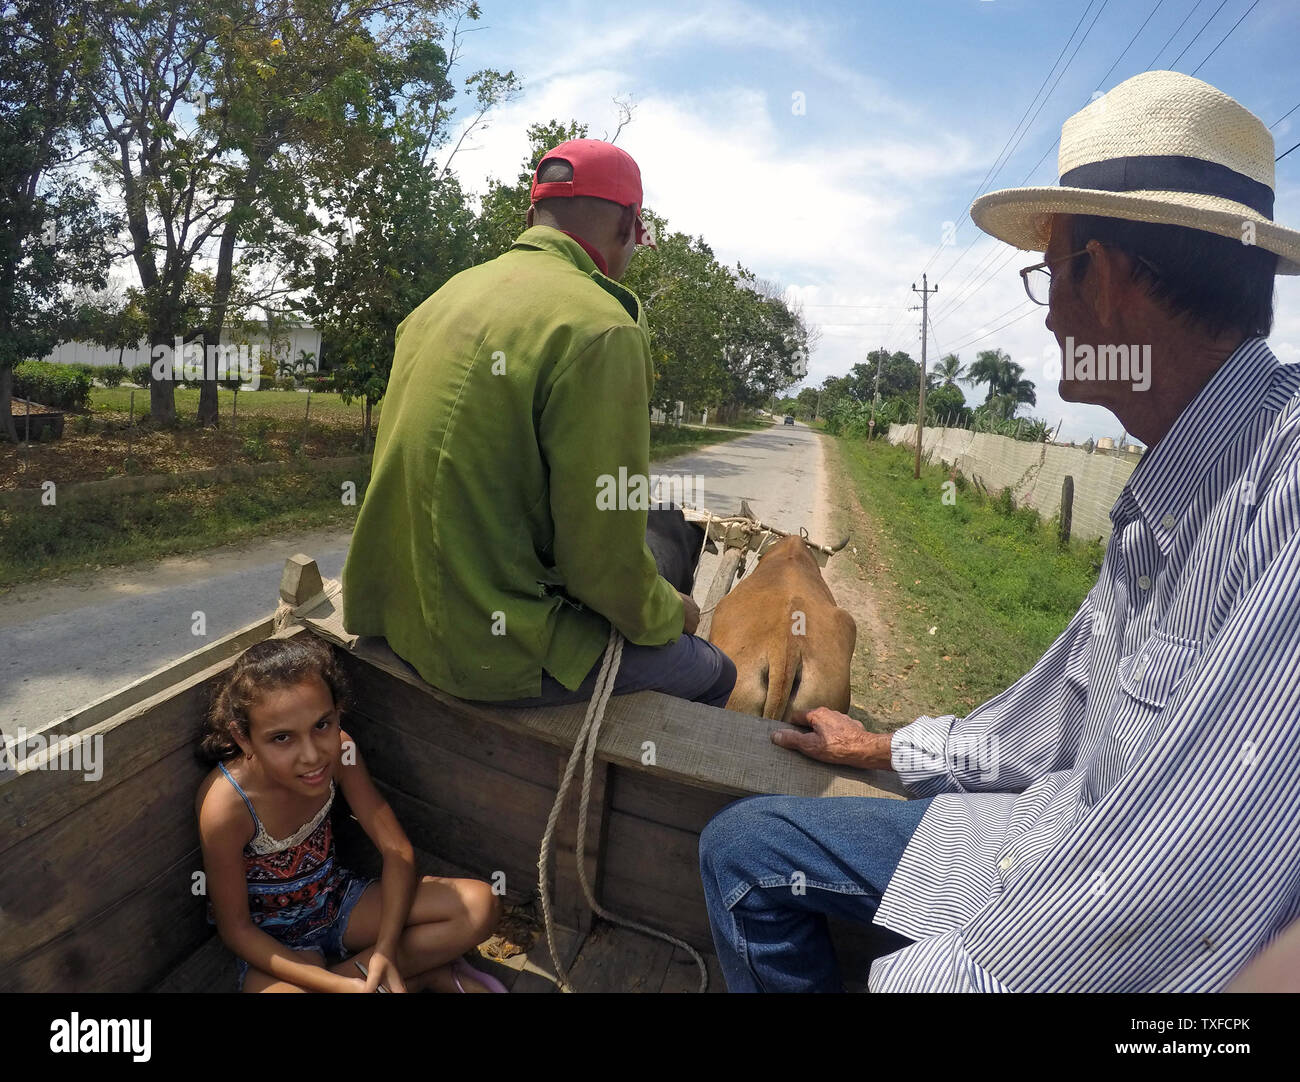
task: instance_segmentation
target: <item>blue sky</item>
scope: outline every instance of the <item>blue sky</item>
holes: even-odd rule
[[[1120,433],[1119,421],[1101,408],[1062,403],[1045,368],[1060,352],[1041,321],[1046,309],[1030,314],[1016,269],[1035,260],[979,233],[965,212],[991,167],[999,165],[984,189],[1057,182],[1055,142],[1064,119],[1127,77],[1152,67],[1196,73],[1272,124],[1300,102],[1295,46],[1300,43],[1300,7],[1283,0],[1145,0],[924,0],[843,4],[722,2],[640,5],[482,0],[483,18],[466,42],[465,72],[480,67],[512,68],[525,90],[468,139],[453,168],[474,191],[490,176],[513,178],[526,151],[525,128],[536,119],[582,120],[596,138],[615,130],[618,96],[636,102],[635,117],[617,141],[641,163],[647,204],[677,229],[706,238],[722,262],[737,263],[788,288],[822,336],[810,362],[809,383],[843,371],[881,344],[919,356],[919,312],[906,311],[924,268],[941,291],[933,301],[930,358],[955,350],[967,364],[981,348],[1005,348],[1039,386],[1038,415],[1063,424],[1062,439]],[[1283,360],[1300,361],[1300,286],[1294,278],[1278,278],[1273,348]],[[1300,156],[1300,149],[1278,164],[1276,220],[1300,229]],[[1279,154],[1300,140],[1299,110],[1272,129]],[[1001,164],[998,157],[1014,131],[1019,143]]]

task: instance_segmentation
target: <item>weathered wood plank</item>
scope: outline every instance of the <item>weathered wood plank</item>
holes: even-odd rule
[[[660,991],[664,993],[698,993],[699,983],[698,967],[690,954],[675,946]],[[719,966],[716,955],[709,951],[700,951],[708,973],[707,994],[727,993],[726,984]]]
[[[414,845],[444,854],[455,863],[469,869],[474,877],[490,881],[497,872],[503,874],[506,891],[523,891],[536,884],[537,843],[492,827],[493,820],[465,818],[429,804],[377,780],[376,784],[390,804]]]
[[[835,795],[904,796],[905,792],[895,775],[880,771],[835,769],[771,744],[770,733],[774,723],[652,692],[612,697],[599,736],[597,755],[601,760],[704,788],[740,795],[770,793],[809,796]],[[585,704],[542,708],[502,708],[460,700],[428,685],[379,638],[353,636],[344,631],[338,604],[331,599],[301,618],[312,631],[424,693],[454,717],[480,720],[569,749],[574,743],[585,713]],[[647,741],[654,747],[655,766],[642,763]]]
[[[522,961],[520,974],[511,988],[512,994],[547,994],[557,992],[555,967],[543,934]],[[570,972],[587,935],[558,925],[555,929],[556,948],[562,963]]]
[[[663,984],[675,947],[659,939],[601,921],[588,936],[569,973],[571,985],[580,993],[637,992],[658,992]]]
[[[494,720],[457,716],[427,694],[356,657],[338,649],[341,663],[353,683],[355,695],[361,713],[388,726],[533,784],[553,786],[555,744],[505,729]]]
[[[664,825],[699,833],[712,817],[737,798],[730,794],[714,792],[680,784],[666,778],[616,768],[611,771],[612,781],[611,809]]]
[[[159,993],[232,993],[236,991],[237,975],[237,959],[215,933],[150,990]]]
[[[65,817],[7,850],[4,856],[4,874],[0,878],[0,969],[86,921],[90,914],[123,898],[148,907],[155,900],[142,893],[146,884],[199,845],[192,807],[193,797],[206,770],[185,747],[150,764],[81,809],[81,814]],[[195,862],[190,871],[199,871],[202,864]]]
[[[205,919],[203,901],[190,893],[191,873],[200,864],[201,856],[196,848],[154,878],[137,894],[128,895],[91,914],[68,931],[8,966],[0,967],[0,992],[132,992],[153,987],[212,935]]]
[[[689,942],[698,949],[712,949],[698,861],[698,834],[658,824],[625,813],[610,811],[601,903],[616,914],[635,919]]]
[[[227,671],[234,659],[233,654],[168,686],[83,729],[76,737],[87,741],[102,738],[102,776],[89,782],[80,771],[35,769],[31,758],[15,773],[0,774],[0,854],[58,820],[78,812],[83,805],[98,798],[134,774],[181,747],[196,748],[203,712],[206,708],[213,683]],[[288,634],[303,633],[296,626]]]

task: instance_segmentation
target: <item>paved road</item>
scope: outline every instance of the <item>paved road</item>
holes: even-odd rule
[[[148,565],[15,588],[0,604],[0,730],[12,734],[20,724],[31,731],[273,611],[285,557],[303,551],[316,558],[325,577],[339,577],[350,537],[347,531],[331,530],[217,549],[194,556],[171,558]],[[655,465],[656,474],[698,478],[697,503],[718,514],[734,514],[745,497],[761,520],[790,532],[806,525],[815,540],[834,542],[825,536],[826,495],[820,437],[805,426],[779,426]],[[694,596],[702,600],[712,576],[716,557],[705,553]],[[191,629],[196,611],[205,613],[206,636],[196,637]]]

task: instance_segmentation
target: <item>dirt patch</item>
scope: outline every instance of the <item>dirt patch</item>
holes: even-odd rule
[[[291,460],[296,453],[314,459],[360,452],[363,440],[360,420],[351,426],[333,417],[308,424],[241,415],[234,429],[226,416],[219,428],[205,428],[191,419],[181,419],[175,429],[160,428],[137,413],[132,428],[127,412],[98,411],[94,414],[66,414],[62,438],[48,442],[36,442],[0,456],[0,491],[39,486],[45,482],[68,483],[99,480],[127,475],[168,474],[246,463]]]
[[[911,677],[918,660],[917,652],[896,629],[894,616],[903,603],[883,585],[891,571],[882,554],[881,533],[861,505],[833,437],[824,437],[819,441],[824,458],[816,507],[817,534],[813,538],[833,545],[847,534],[850,544],[827,562],[825,578],[838,604],[853,616],[859,629],[851,676],[852,702],[849,713],[872,731],[889,732],[927,712],[925,688],[912,686]]]

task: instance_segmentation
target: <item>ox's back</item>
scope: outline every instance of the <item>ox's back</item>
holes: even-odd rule
[[[856,642],[856,624],[849,614],[837,606],[815,560],[799,537],[788,537],[770,548],[755,568],[716,606],[710,640],[737,665],[737,682],[726,708],[775,720],[788,720],[792,712],[824,705],[843,712],[849,708],[851,659]]]

